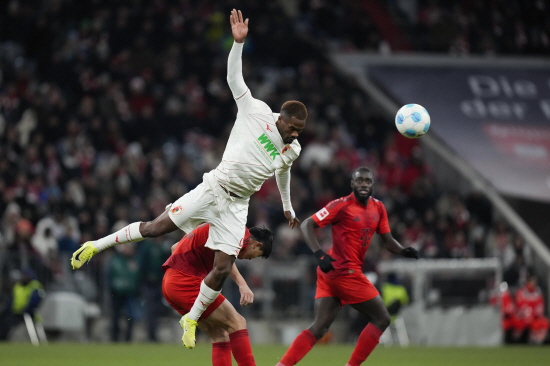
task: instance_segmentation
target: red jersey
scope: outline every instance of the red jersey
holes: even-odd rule
[[[173,253],[162,266],[163,270],[169,268],[173,268],[181,272],[198,277],[204,278],[213,268],[215,253],[212,249],[205,247],[209,235],[209,224],[205,223],[198,226],[192,231],[181,239],[178,243]],[[250,235],[249,231],[246,227],[243,243],[243,249],[248,244]]]
[[[348,273],[352,270],[361,271],[365,254],[369,246],[374,233],[384,234],[390,232],[386,209],[382,202],[371,196],[365,205],[359,202],[353,193],[349,195],[332,201],[312,216],[312,218],[320,228],[332,224],[332,235],[333,245],[328,252],[336,261],[332,263],[335,269],[326,275]]]
[[[531,319],[543,316],[544,312],[544,297],[541,290],[537,287],[533,292],[524,286],[516,291],[516,304],[519,317],[525,319]]]

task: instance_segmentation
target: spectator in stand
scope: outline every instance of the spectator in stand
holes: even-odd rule
[[[526,335],[529,343],[534,344],[542,344],[545,340],[550,326],[549,319],[544,316],[545,303],[543,294],[538,284],[538,277],[533,273],[528,276],[524,285],[516,291],[515,297],[516,315],[513,327],[514,340],[518,340]]]
[[[513,296],[508,283],[504,281],[495,288],[491,296],[490,301],[491,305],[496,305],[500,307],[501,321],[501,326],[504,333],[504,343],[514,343],[513,330],[516,320],[516,308]]]
[[[162,265],[170,255],[170,249],[166,245],[166,240],[158,239],[145,240],[140,246],[139,255],[141,278],[141,283],[142,297],[145,308],[145,316],[147,335],[149,342],[158,342],[158,333],[159,319],[166,308],[163,303],[162,286],[162,279],[164,274],[162,269]]]
[[[111,342],[120,342],[120,323],[123,318],[126,325],[123,340],[129,343],[132,339],[135,322],[141,318],[141,311],[139,301],[141,278],[138,259],[135,253],[134,243],[115,247],[115,253],[110,259],[107,265],[107,279],[111,297],[111,306],[112,310],[111,325]]]
[[[526,282],[527,274],[529,270],[525,260],[523,253],[518,253],[510,266],[506,268],[503,274],[503,280],[506,281],[509,286],[514,289],[518,288],[520,284]]]
[[[486,242],[486,248],[485,253],[487,257],[496,257],[500,259],[504,267],[508,267],[512,263],[515,256],[515,252],[512,244],[513,234],[505,221],[501,219],[497,221],[489,232]]]

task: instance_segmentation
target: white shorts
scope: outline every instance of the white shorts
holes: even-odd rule
[[[194,189],[178,199],[171,206],[169,210],[169,217],[180,229],[187,233],[191,231],[201,223],[206,222],[210,224],[209,233],[209,237],[205,246],[214,250],[219,250],[229,255],[238,255],[242,247],[247,219],[249,202],[249,197],[243,198],[231,197],[219,187],[219,190],[215,188],[211,189],[207,183],[203,182]]]

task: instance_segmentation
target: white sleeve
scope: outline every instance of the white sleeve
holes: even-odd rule
[[[228,57],[227,72],[227,81],[233,95],[236,100],[240,99],[248,90],[248,88],[244,80],[242,72],[242,54],[244,43],[240,43],[234,42]]]
[[[284,211],[292,211],[292,206],[290,196],[290,180],[291,176],[290,169],[291,165],[286,165],[281,168],[276,170],[276,175],[275,173],[276,181],[277,185],[280,192]]]

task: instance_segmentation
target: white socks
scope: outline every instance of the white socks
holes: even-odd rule
[[[128,243],[131,242],[136,242],[140,241],[144,239],[141,234],[139,230],[140,222],[134,222],[116,232],[105,237],[97,240],[92,243],[93,246],[100,251],[102,251],[115,245]]]
[[[195,301],[193,306],[188,314],[188,318],[194,320],[198,321],[198,320],[207,307],[214,301],[221,291],[217,291],[213,290],[206,285],[203,280],[201,283],[199,295]]]

